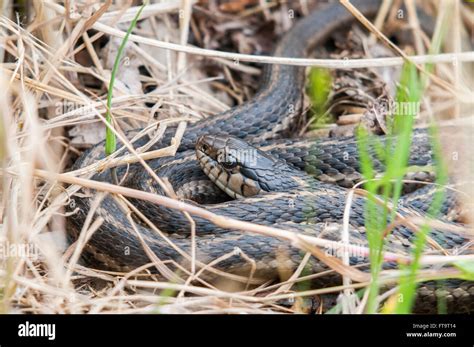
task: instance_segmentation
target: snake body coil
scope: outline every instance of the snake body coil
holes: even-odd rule
[[[269,65],[264,68],[262,86],[253,99],[228,111],[189,126],[175,158],[151,160],[147,163],[160,176],[168,178],[179,196],[204,202],[219,202],[204,207],[222,216],[283,228],[308,235],[317,236],[336,241],[340,240],[340,227],[344,211],[346,192],[341,186],[349,186],[359,180],[357,147],[354,139],[346,139],[315,142],[280,139],[292,133],[300,122],[304,82],[304,68],[282,65]],[[144,223],[131,220],[124,211],[123,205],[110,195],[104,196],[98,204],[94,204],[95,192],[84,189],[76,199],[76,211],[69,219],[68,232],[72,241],[77,239],[93,203],[95,215],[103,218],[103,222],[85,245],[83,256],[86,262],[113,270],[129,270],[151,262],[142,242],[162,261],[171,260],[185,267],[189,264],[191,251],[190,222],[181,212],[160,206],[150,206],[142,201],[132,201],[160,230],[169,233],[166,240]],[[206,278],[216,277],[224,271],[233,274],[233,280],[247,283],[251,272],[253,283],[276,278],[282,270],[292,270],[301,263],[303,253],[286,242],[275,238],[219,228],[203,218],[193,217],[196,231],[196,258],[199,269],[218,258],[222,259],[203,274]],[[277,45],[274,55],[285,57],[303,57],[313,47],[326,41],[331,32],[354,21],[352,15],[339,4],[333,3],[296,23]],[[238,166],[239,171],[246,168],[242,161],[228,167],[225,174],[228,184],[220,184],[221,188],[237,197],[257,195],[251,198],[225,201],[223,194],[203,175],[192,151],[199,139],[197,153],[205,171],[217,183],[224,173],[211,161],[213,148],[222,141],[230,148],[251,150],[255,155],[255,167],[247,169],[245,183],[237,186],[230,174]],[[117,173],[124,185],[161,194],[165,193],[137,163],[127,168],[118,168]],[[448,310],[472,310],[474,291],[473,282],[449,281],[445,287],[457,293],[448,304]],[[359,197],[353,200],[350,221],[351,243],[367,246],[364,224],[364,199]],[[414,236],[413,230],[398,226],[387,238],[387,251],[408,255]],[[411,165],[425,165],[431,162],[431,152],[426,132],[420,131],[414,135],[411,159]],[[447,251],[465,244],[468,239],[455,233],[445,233],[435,230],[430,236]],[[79,158],[73,169],[83,168],[104,158],[103,144],[98,144]],[[436,308],[436,296],[432,289],[419,291],[418,310],[429,311]],[[379,1],[351,1],[365,16],[374,16],[379,7]],[[156,149],[168,144],[174,132],[171,128],[150,150]],[[314,273],[329,269],[315,258],[308,263]],[[341,280],[336,274],[319,279],[319,285],[330,285]],[[112,181],[108,170],[93,176],[95,180]],[[353,257],[351,263],[367,267],[367,260]],[[238,140],[238,138],[260,145],[263,151]],[[415,209],[402,209],[400,214],[421,213]],[[147,140],[141,137],[133,145],[144,146]],[[195,185],[190,193],[189,181],[204,183]],[[225,137],[210,136],[206,134],[226,134]],[[382,164],[374,161],[376,168],[383,169]],[[397,264],[386,263],[385,268],[392,268]],[[207,195],[218,196],[214,201]],[[316,180],[303,171],[321,180]]]

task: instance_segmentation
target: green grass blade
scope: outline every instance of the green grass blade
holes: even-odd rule
[[[116,137],[112,129],[113,128],[111,111],[114,85],[121,58],[125,47],[129,37],[132,31],[136,26],[136,24],[140,16],[148,1],[144,1],[143,5],[140,7],[132,21],[120,45],[116,56],[111,74],[108,90],[107,99],[106,124],[106,132],[105,153],[107,156],[115,152],[116,148]]]

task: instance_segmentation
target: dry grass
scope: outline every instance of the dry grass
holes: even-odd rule
[[[0,312],[50,313],[287,313],[296,311],[278,304],[279,300],[344,292],[346,300],[342,312],[363,312],[366,298],[347,304],[353,291],[367,286],[370,281],[368,274],[348,265],[347,257],[340,260],[326,255],[321,249],[325,247],[340,248],[344,253],[355,247],[367,255],[370,250],[349,244],[346,229],[342,244],[320,238],[297,235],[289,231],[222,218],[203,209],[170,198],[89,180],[96,170],[139,161],[146,169],[146,159],[174,155],[188,121],[195,121],[227,109],[231,99],[243,101],[253,92],[236,75],[258,76],[258,70],[245,62],[279,63],[337,68],[378,67],[401,65],[407,56],[356,60],[278,58],[220,51],[185,45],[191,33],[199,40],[212,46],[198,22],[192,16],[193,11],[205,12],[197,1],[171,1],[148,5],[142,14],[144,19],[131,37],[125,54],[128,60],[118,74],[112,105],[118,139],[126,144],[131,154],[124,156],[119,151],[109,158],[78,171],[68,172],[72,161],[85,147],[105,133],[106,91],[96,86],[109,84],[111,65],[96,44],[101,37],[122,38],[138,7],[121,8],[109,2],[68,9],[52,2],[33,1],[35,16],[29,16],[20,26],[11,10],[12,1],[4,1],[0,21],[0,146],[1,176],[0,243],[4,252],[0,257]],[[307,252],[305,260],[286,281],[278,284],[267,283],[234,292],[216,288],[198,277],[205,269],[210,271],[222,258],[206,265],[196,262],[194,254],[184,254],[194,266],[181,271],[188,276],[180,279],[168,268],[169,263],[150,256],[150,264],[127,274],[99,271],[82,266],[78,261],[82,245],[97,228],[100,221],[86,220],[82,237],[72,246],[65,245],[65,206],[82,186],[122,196],[143,199],[205,218],[220,226],[280,238]],[[418,64],[429,62],[437,63],[435,74],[428,73],[434,82],[425,98],[421,118],[446,120],[472,125],[473,76],[472,67],[474,53],[462,46],[474,32],[471,13],[457,3],[454,9],[452,35],[456,38],[443,54],[425,56],[422,35],[415,30],[417,55],[408,58]],[[344,276],[344,286],[295,292],[293,285],[325,274],[301,275],[309,255],[313,255]],[[157,140],[169,124],[180,123],[173,143],[159,151],[147,152],[147,148],[133,148],[133,140],[124,139],[123,132],[135,128],[143,129],[138,136],[150,132]],[[260,2],[233,18],[237,24],[262,13],[266,19],[275,19],[285,29],[284,13],[277,4]],[[421,261],[423,265],[444,264],[474,256],[426,256]],[[448,274],[455,276],[460,270],[450,268],[444,272],[425,269],[420,272],[419,278],[442,278]],[[456,163],[456,170],[469,180],[473,162],[471,155]],[[200,72],[205,61],[215,63],[215,68],[229,83]],[[396,283],[397,271],[383,271],[379,283]],[[408,256],[385,252],[385,260],[409,262]],[[145,274],[144,269],[157,266],[167,280]],[[400,217],[396,222],[414,227],[421,225],[420,218],[404,219]],[[133,86],[156,82],[157,88],[148,94]],[[138,65],[145,65],[152,76],[139,75]],[[356,188],[348,195],[348,210],[352,194],[365,194]],[[379,296],[381,303],[393,292]],[[374,26],[373,31],[380,39],[380,33]],[[11,255],[21,248],[26,252]],[[439,228],[451,227],[440,222]],[[253,279],[242,279],[251,285]],[[82,2],[70,2],[74,7]],[[230,14],[218,12],[224,18]],[[417,18],[411,18],[416,28]],[[151,109],[145,103],[156,104]],[[92,87],[85,82],[93,80]]]

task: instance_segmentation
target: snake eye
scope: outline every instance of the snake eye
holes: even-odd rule
[[[229,170],[235,168],[237,166],[237,162],[222,162],[221,164],[224,168]]]
[[[207,144],[203,144],[201,145],[201,149],[203,152],[207,152],[209,148]]]

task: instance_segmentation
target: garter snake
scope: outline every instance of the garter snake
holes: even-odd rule
[[[300,127],[305,73],[304,68],[288,65],[266,65],[263,72],[261,88],[251,100],[227,111],[189,126],[182,140],[176,158],[152,160],[147,164],[162,177],[167,177],[177,193],[185,198],[192,196],[203,202],[217,202],[203,206],[210,211],[220,215],[265,225],[272,225],[308,235],[317,236],[336,241],[340,239],[339,227],[343,216],[346,192],[341,186],[349,186],[359,179],[357,148],[354,139],[332,140],[309,144],[304,141],[284,139]],[[114,197],[106,195],[93,211],[95,218],[102,217],[102,223],[89,239],[83,251],[83,259],[92,265],[114,270],[129,270],[151,262],[137,233],[159,260],[171,260],[186,267],[191,253],[190,222],[181,212],[160,206],[148,206],[142,201],[131,200],[161,231],[168,233],[166,240],[144,223],[134,222],[125,214],[123,206]],[[251,271],[253,283],[276,278],[281,271],[294,269],[302,261],[303,253],[286,242],[275,238],[219,228],[203,218],[193,217],[196,233],[196,258],[199,266],[220,259],[213,268],[238,275],[233,280],[246,282]],[[353,23],[353,16],[338,3],[331,3],[296,23],[275,47],[274,55],[284,57],[305,57],[314,46],[323,44],[334,30]],[[68,233],[71,240],[77,240],[96,193],[83,188],[75,198],[75,210],[68,219]],[[124,185],[161,194],[165,193],[137,163],[126,167],[121,167],[116,170]],[[450,281],[445,286],[453,295],[448,303],[449,310],[473,310],[474,287],[472,282]],[[364,198],[356,197],[352,204],[350,223],[351,243],[367,246],[364,224]],[[222,142],[238,151],[249,150],[256,166],[247,165],[243,162],[223,162],[216,167],[214,149]],[[414,238],[414,231],[398,226],[387,238],[387,249],[394,253],[408,254]],[[413,142],[411,159],[417,165],[425,165],[432,160],[426,132],[417,132]],[[468,240],[462,235],[434,230],[430,237],[449,252],[466,244]],[[88,150],[76,161],[73,170],[87,166],[104,157],[102,143]],[[189,150],[194,150],[199,138],[197,153],[205,172],[217,183],[229,194],[239,199],[221,202],[222,193],[207,181]],[[419,292],[420,311],[429,311],[436,307],[436,295],[430,286],[428,290]],[[374,16],[379,8],[380,0],[351,1],[365,16]],[[168,144],[174,134],[171,128],[151,149],[156,149]],[[313,258],[308,264],[315,273],[327,270],[326,265]],[[110,172],[106,171],[94,175],[93,180],[111,181]],[[326,276],[318,284],[327,285],[340,281],[339,276]],[[351,264],[361,264],[368,261],[351,256]],[[401,214],[422,213],[414,209],[402,209]],[[148,141],[141,137],[133,145],[142,146]],[[430,246],[430,252],[439,254],[439,249]],[[394,263],[385,263],[386,268],[396,267]],[[208,271],[208,277],[217,276],[216,272]],[[221,195],[213,201],[207,195]],[[330,184],[320,181],[330,181],[339,185]],[[190,182],[204,182],[191,186]],[[262,151],[251,144],[262,146]],[[222,180],[224,170],[227,180]],[[230,172],[237,173],[233,179]],[[245,180],[241,174],[245,169]],[[320,179],[316,180],[305,172]],[[352,153],[347,160],[346,153]]]

